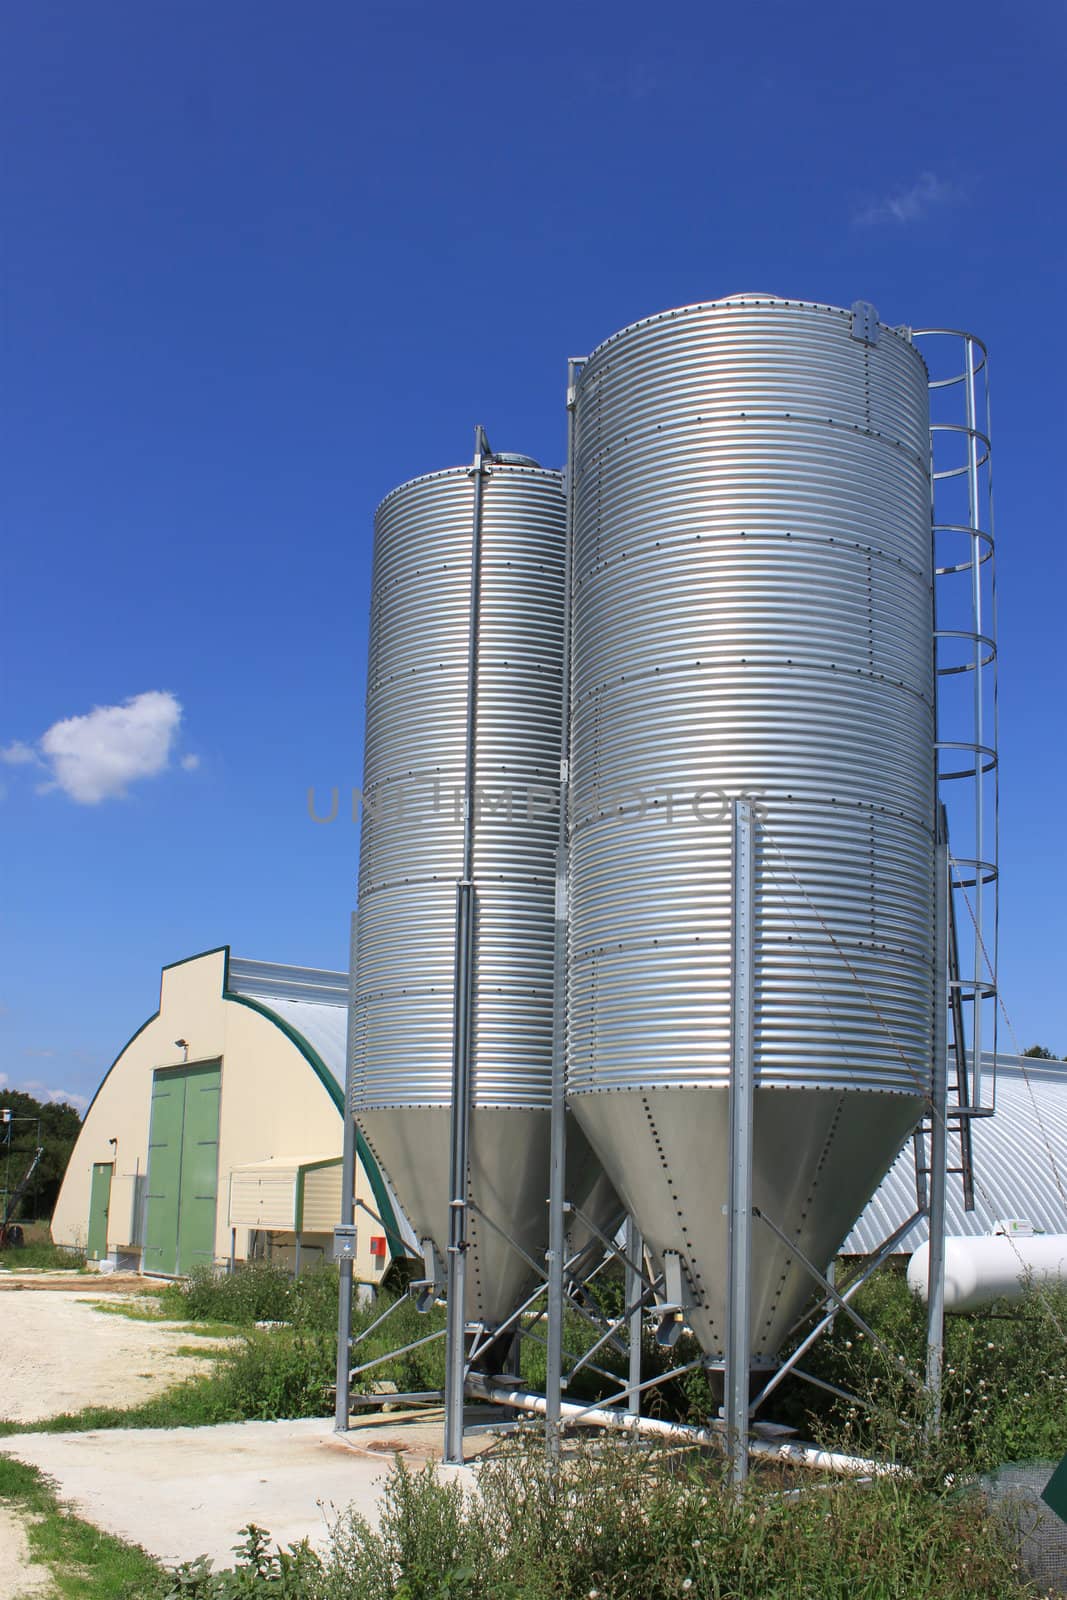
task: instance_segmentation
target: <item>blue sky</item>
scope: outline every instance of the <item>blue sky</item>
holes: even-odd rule
[[[358,782],[372,512],[382,494],[406,477],[469,457],[472,424],[483,421],[496,447],[562,459],[564,359],[656,309],[750,288],[844,304],[870,298],[886,321],[973,327],[992,350],[1002,665],[1002,979],[1017,1033],[1067,1054],[1064,676],[1063,146],[1064,10],[1049,3],[723,8],[582,2],[475,9],[426,0],[95,1],[6,8],[0,57],[0,224],[3,228],[1,746],[28,759],[1,765],[0,1071],[10,1083],[87,1096],[129,1033],[154,1009],[160,964],[225,941],[245,956],[343,966],[357,852],[356,828],[308,821],[306,790]],[[143,696],[129,712],[43,736],[58,723]]]

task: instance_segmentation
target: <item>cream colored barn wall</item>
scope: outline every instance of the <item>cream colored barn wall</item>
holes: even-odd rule
[[[159,1016],[148,1022],[127,1045],[98,1091],[76,1142],[57,1201],[51,1228],[56,1243],[84,1246],[87,1234],[92,1163],[115,1161],[115,1176],[124,1177],[146,1172],[153,1069],[181,1064],[185,1052],[173,1042],[179,1037],[189,1041],[188,1061],[219,1059],[224,1054],[226,1019],[222,994],[225,958],[221,950],[163,969]]]
[[[55,1210],[51,1231],[57,1243],[84,1246],[87,1236],[92,1163],[114,1161],[117,1178],[146,1173],[153,1070],[182,1063],[184,1052],[173,1042],[180,1037],[188,1041],[188,1062],[222,1059],[219,1140],[219,1171],[215,1251],[220,1262],[230,1257],[229,1175],[232,1168],[282,1155],[308,1162],[342,1154],[342,1118],[325,1085],[281,1028],[263,1014],[240,1002],[222,999],[226,957],[221,949],[163,970],[159,1013],[129,1042],[99,1090],[77,1140]],[[382,1275],[369,1250],[370,1235],[380,1229],[357,1211],[358,1236],[357,1277],[374,1282]],[[129,1243],[118,1236],[129,1231],[122,1207],[109,1225],[109,1244]],[[357,1196],[374,1206],[370,1186],[362,1167],[357,1164]],[[248,1249],[248,1228],[237,1229],[237,1256],[244,1260]]]

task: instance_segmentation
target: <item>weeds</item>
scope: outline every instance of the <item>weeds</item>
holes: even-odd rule
[[[813,1375],[850,1391],[867,1404],[852,1404],[796,1384],[782,1389],[775,1419],[792,1421],[845,1449],[908,1461],[942,1474],[984,1473],[1008,1461],[1060,1458],[1067,1448],[1067,1353],[1059,1328],[1067,1322],[1067,1289],[1042,1287],[1015,1304],[991,1307],[988,1313],[946,1318],[941,1437],[935,1452],[928,1441],[929,1397],[906,1374],[924,1371],[926,1331],[925,1309],[913,1298],[899,1273],[878,1274],[855,1300],[861,1315],[903,1361],[889,1357],[842,1315],[805,1363]]]
[[[170,1600],[230,1600],[230,1596],[277,1594],[315,1600],[659,1600],[683,1595],[692,1600],[1021,1600],[1030,1593],[1007,1552],[997,1525],[976,1498],[930,1496],[902,1482],[808,1484],[794,1490],[781,1480],[756,1479],[738,1496],[704,1463],[620,1443],[577,1449],[557,1474],[549,1470],[537,1445],[517,1445],[479,1470],[477,1495],[429,1467],[415,1474],[399,1463],[386,1483],[378,1531],[352,1512],[338,1519],[321,1556],[302,1546],[270,1556],[261,1530],[251,1530],[236,1570],[213,1575],[203,1562],[180,1569]]]

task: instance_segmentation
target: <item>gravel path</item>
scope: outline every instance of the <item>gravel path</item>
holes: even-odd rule
[[[54,1593],[54,1587],[48,1569],[32,1562],[23,1521],[20,1516],[0,1503],[0,1600],[30,1600],[37,1595],[43,1598]]]
[[[132,1406],[207,1368],[210,1362],[176,1355],[177,1347],[197,1342],[187,1329],[175,1325],[134,1321],[124,1316],[99,1312],[92,1303],[102,1298],[99,1289],[20,1292],[11,1284],[0,1295],[0,1350],[3,1362],[0,1386],[0,1419],[27,1423],[92,1405]]]

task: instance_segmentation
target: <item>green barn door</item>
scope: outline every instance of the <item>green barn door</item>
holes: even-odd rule
[[[221,1064],[214,1063],[169,1069],[157,1069],[153,1082],[143,1268],[147,1272],[171,1276],[185,1275],[195,1265],[213,1261],[216,1214],[218,1137]]]
[[[107,1256],[107,1227],[113,1167],[113,1163],[94,1163],[92,1168],[87,1253],[90,1259],[100,1260]]]
[[[216,1216],[220,1090],[221,1067],[217,1064],[189,1068],[186,1072],[181,1174],[179,1195],[178,1274],[185,1275],[196,1265],[211,1264],[214,1259]]]

